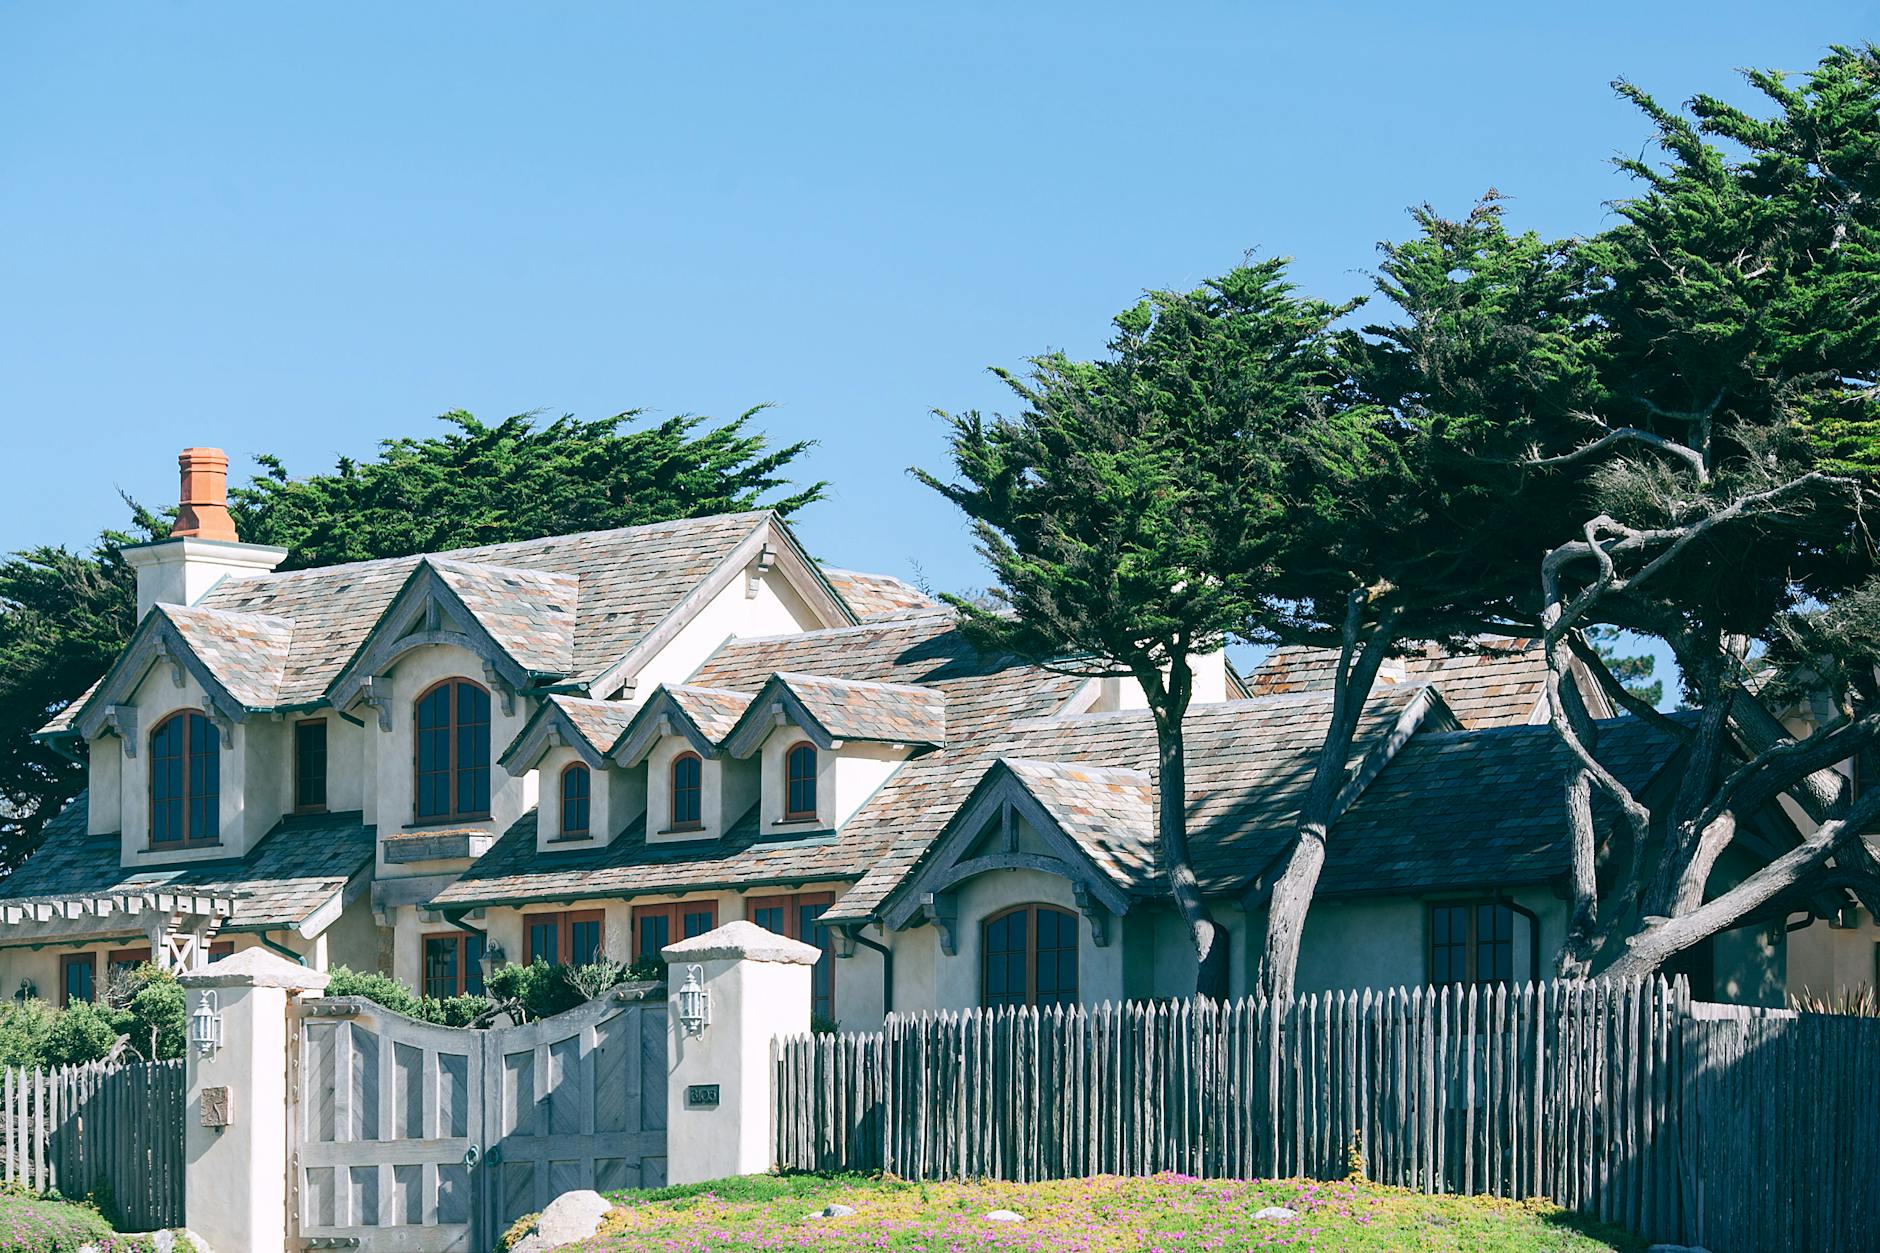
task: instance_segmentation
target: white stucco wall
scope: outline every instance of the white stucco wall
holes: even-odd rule
[[[796,744],[808,742],[802,731],[791,724],[775,728],[754,756],[761,773],[760,819],[764,833],[785,833],[793,829],[826,830],[841,827],[880,787],[911,754],[910,750],[885,744],[850,742],[830,750],[817,749],[816,816],[810,820],[786,821],[786,755]]]
[[[750,581],[741,574],[706,604],[635,676],[634,693],[643,698],[659,684],[682,684],[728,639],[787,634],[839,623],[822,623],[777,570],[757,577],[755,596],[746,594]]]
[[[701,762],[700,829],[672,829],[671,782],[673,761],[683,752],[694,751],[684,736],[662,736],[649,753],[643,766],[647,801],[647,838],[650,843],[720,839],[732,823],[742,817],[757,797],[759,766],[758,761],[705,757]]]
[[[1856,907],[1851,911],[1852,927],[1834,926],[1819,920],[1787,936],[1788,987],[1797,994],[1804,990],[1819,994],[1845,991],[1860,987],[1880,987],[1880,926],[1864,907]]]
[[[590,768],[589,834],[584,840],[562,836],[562,778],[567,768],[577,763],[586,764],[580,754],[572,747],[558,746],[545,752],[535,771],[538,799],[537,847],[545,851],[605,846],[646,809],[646,770],[642,767],[629,769],[611,765],[601,769]]]

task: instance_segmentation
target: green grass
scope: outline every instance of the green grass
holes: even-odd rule
[[[1644,1242],[1537,1201],[1521,1203],[1484,1198],[1435,1197],[1373,1185],[1295,1180],[1251,1182],[1203,1181],[1168,1174],[1145,1179],[1105,1177],[1024,1185],[995,1182],[917,1184],[891,1179],[797,1175],[741,1178],[700,1185],[610,1194],[620,1207],[606,1218],[600,1236],[575,1247],[592,1253],[661,1250],[673,1253],[814,1249],[824,1253],[893,1253],[1000,1248],[1039,1253],[1194,1253],[1269,1248],[1347,1250],[1511,1251],[1557,1253],[1640,1252]],[[1255,1220],[1255,1212],[1272,1204],[1296,1209],[1296,1220]],[[1023,1223],[995,1223],[983,1217],[993,1209],[1009,1209],[1026,1216]],[[828,1219],[811,1216],[833,1202],[852,1206],[854,1215]]]
[[[7,1253],[71,1253],[85,1243],[98,1241],[112,1234],[112,1227],[96,1210],[84,1205],[29,1196],[13,1189],[0,1192],[0,1251]]]

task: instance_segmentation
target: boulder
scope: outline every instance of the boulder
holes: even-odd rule
[[[856,1212],[854,1208],[840,1203],[831,1203],[813,1217],[828,1218],[837,1218],[851,1216]]]
[[[1269,1206],[1256,1211],[1253,1217],[1257,1220],[1278,1221],[1290,1221],[1297,1217],[1297,1211],[1283,1206]]]
[[[996,1222],[1025,1222],[1024,1216],[1008,1209],[997,1209],[989,1212],[984,1216],[986,1220]]]
[[[612,1208],[609,1202],[593,1190],[578,1190],[561,1194],[541,1213],[532,1232],[512,1247],[511,1253],[541,1253],[595,1236],[602,1219]]]

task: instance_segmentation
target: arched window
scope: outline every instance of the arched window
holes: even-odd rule
[[[560,834],[565,837],[584,837],[589,834],[590,822],[591,772],[585,764],[577,762],[566,766],[561,774],[560,801]]]
[[[175,847],[216,843],[219,839],[219,733],[209,719],[198,711],[180,711],[163,720],[152,732],[150,743],[150,841],[153,846]]]
[[[468,680],[454,679],[438,683],[420,696],[415,705],[415,817],[421,821],[487,818],[490,806],[490,696],[486,689]]]
[[[671,769],[671,824],[674,829],[696,829],[702,826],[702,761],[696,753],[686,752],[674,759]]]
[[[1023,905],[1000,912],[987,920],[982,929],[982,1001],[989,1006],[1018,1005],[1050,1006],[1076,1003],[1078,992],[1078,941],[1076,916],[1068,911],[1045,905]]]
[[[806,742],[800,742],[791,747],[785,754],[785,821],[812,820],[817,816],[817,755],[814,746]]]

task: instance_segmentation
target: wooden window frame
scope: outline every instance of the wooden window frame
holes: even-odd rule
[[[59,963],[59,1005],[63,1008],[70,1004],[68,972],[71,968],[82,965],[89,966],[91,974],[91,995],[88,1001],[96,1003],[102,990],[100,986],[99,954],[95,952],[61,953]]]
[[[768,909],[780,909],[783,914],[785,936],[819,948],[823,955],[816,967],[827,970],[827,992],[819,997],[812,977],[812,1014],[833,1021],[835,1017],[835,958],[833,928],[824,926],[824,943],[818,946],[814,939],[802,934],[801,908],[820,905],[826,908],[834,904],[835,896],[833,892],[809,892],[750,897],[746,901],[746,917],[755,923],[759,912]]]
[[[295,814],[328,813],[330,746],[330,728],[325,717],[299,719],[293,723],[291,750],[294,809]],[[316,726],[321,727],[321,750],[320,798],[316,804],[302,801],[301,750],[300,737],[304,728],[310,728]]]
[[[412,731],[412,805],[413,825],[434,825],[458,822],[484,821],[492,816],[488,806],[480,811],[460,810],[458,743],[460,727],[466,725],[459,719],[459,695],[454,689],[451,694],[447,741],[448,763],[443,771],[448,781],[450,812],[443,814],[424,814],[420,812],[420,779],[423,773],[419,768],[422,746],[419,709],[440,687],[464,685],[482,693],[491,710],[489,718],[483,723],[490,741],[485,747],[485,760],[482,767],[488,777],[487,788],[493,798],[495,781],[493,747],[494,697],[489,688],[464,676],[452,676],[437,681],[426,688],[411,703]]]
[[[668,802],[669,832],[694,832],[704,830],[703,809],[704,778],[702,757],[696,751],[686,750],[674,756],[668,766]],[[685,790],[696,792],[698,817],[684,822],[678,819],[678,798],[680,790],[676,777],[679,766],[687,760],[697,764],[699,781],[697,787]]]
[[[687,913],[709,912],[712,920],[706,930],[714,929],[718,922],[718,901],[714,897],[666,903],[632,906],[630,922],[630,961],[635,965],[649,956],[642,951],[640,922],[644,918],[664,916],[668,919],[668,944],[687,937],[684,933],[684,918]],[[657,959],[661,954],[653,953],[651,957]]]
[[[1435,918],[1438,909],[1459,909],[1464,911],[1466,922],[1463,949],[1465,977],[1459,981],[1462,987],[1495,987],[1502,981],[1481,977],[1480,967],[1482,942],[1479,934],[1480,908],[1493,908],[1506,911],[1509,922],[1509,932],[1507,940],[1509,977],[1506,985],[1514,987],[1514,922],[1516,914],[1510,901],[1487,898],[1474,898],[1463,900],[1434,900],[1426,903],[1425,920],[1426,980],[1433,985],[1437,984],[1435,966],[1437,948]],[[1504,942],[1492,939],[1485,942],[1491,945]]]
[[[782,821],[788,823],[810,822],[817,820],[819,799],[818,774],[820,760],[815,745],[806,740],[799,740],[788,747],[783,754],[783,790]],[[811,803],[807,810],[794,809],[791,804],[793,786],[798,780],[791,770],[792,761],[801,750],[808,750],[811,767],[807,780]]]
[[[559,772],[557,785],[558,805],[558,829],[553,841],[577,841],[591,839],[593,834],[591,827],[593,790],[593,772],[584,762],[576,761],[568,764]],[[584,824],[578,828],[571,828],[568,823],[568,782],[577,770],[587,777],[586,792],[581,799],[586,810]]]
[[[539,954],[535,953],[533,931],[535,927],[552,924],[556,929],[557,961],[551,964],[562,966],[573,966],[572,928],[576,923],[594,922],[601,928],[597,944],[597,956],[605,956],[606,928],[604,911],[597,909],[526,913],[522,916],[524,947],[524,963],[532,965]]]
[[[173,851],[192,848],[215,847],[220,845],[220,756],[222,749],[221,732],[203,709],[186,708],[174,711],[160,720],[150,731],[147,744],[149,765],[146,790],[148,823],[147,843],[150,851]],[[171,724],[183,720],[181,763],[181,787],[177,800],[180,810],[183,835],[180,840],[157,840],[156,835],[157,799],[155,795],[158,757],[155,751],[156,738]],[[192,801],[197,799],[190,786],[191,775],[190,730],[188,721],[192,717],[205,721],[214,742],[207,752],[216,776],[210,815],[211,834],[198,836],[192,829],[191,818]]]
[[[105,968],[107,981],[112,972],[119,967],[133,967],[150,962],[153,956],[152,949],[148,946],[117,949],[108,951],[105,956]]]
[[[980,925],[980,999],[982,1006],[991,1006],[987,963],[992,952],[986,939],[992,926],[1013,914],[1024,913],[1029,915],[1026,932],[1023,967],[1025,972],[1026,994],[1022,1005],[1037,1006],[1038,982],[1039,932],[1037,915],[1047,912],[1067,918],[1072,925],[1073,951],[1078,954],[1077,977],[1068,1003],[1075,1004],[1081,995],[1083,974],[1080,938],[1075,911],[1045,902],[1029,902],[1003,908],[983,919]]]
[[[460,930],[421,933],[420,949],[419,994],[425,999],[441,999],[431,997],[427,967],[429,946],[435,941],[453,941],[456,948],[458,965],[455,990],[448,995],[459,996],[482,993],[480,987],[473,993],[470,987],[470,976],[473,964],[468,955],[469,943],[477,937]]]

